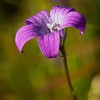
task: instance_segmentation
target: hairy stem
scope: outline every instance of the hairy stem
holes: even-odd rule
[[[61,53],[62,53],[64,66],[65,68],[66,76],[70,90],[73,98],[73,100],[77,100],[77,97],[75,95],[74,93],[73,95],[74,89],[72,85],[69,73],[68,68],[67,60],[66,53],[64,46],[64,45],[60,47]]]

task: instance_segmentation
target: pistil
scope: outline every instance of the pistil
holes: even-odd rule
[[[47,26],[50,30],[50,32],[52,32],[60,30],[60,25],[55,23],[50,24],[49,22],[47,25]]]

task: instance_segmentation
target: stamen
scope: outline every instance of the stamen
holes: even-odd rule
[[[60,30],[60,25],[55,23],[49,24],[51,23],[47,23],[47,26],[50,30],[52,32]]]

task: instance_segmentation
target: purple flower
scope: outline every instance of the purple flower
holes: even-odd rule
[[[60,44],[60,40],[63,36],[63,39],[65,35],[64,30],[64,28],[69,27],[74,27],[80,30],[80,33],[83,34],[86,24],[86,22],[85,17],[74,9],[72,8],[60,7],[56,6],[51,9],[50,14],[48,14],[48,12],[44,10],[37,14],[33,16],[26,20],[26,25],[21,27],[17,32],[16,35],[15,40],[17,47],[20,52],[22,52],[22,48],[26,42],[27,42],[32,39],[36,37],[38,38],[38,43],[41,51],[44,56],[49,58],[53,58],[57,56],[59,51]]]

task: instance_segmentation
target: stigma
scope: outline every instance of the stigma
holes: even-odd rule
[[[47,27],[51,30],[49,31],[52,32],[60,30],[60,25],[55,23],[49,24],[51,23],[47,23]]]

